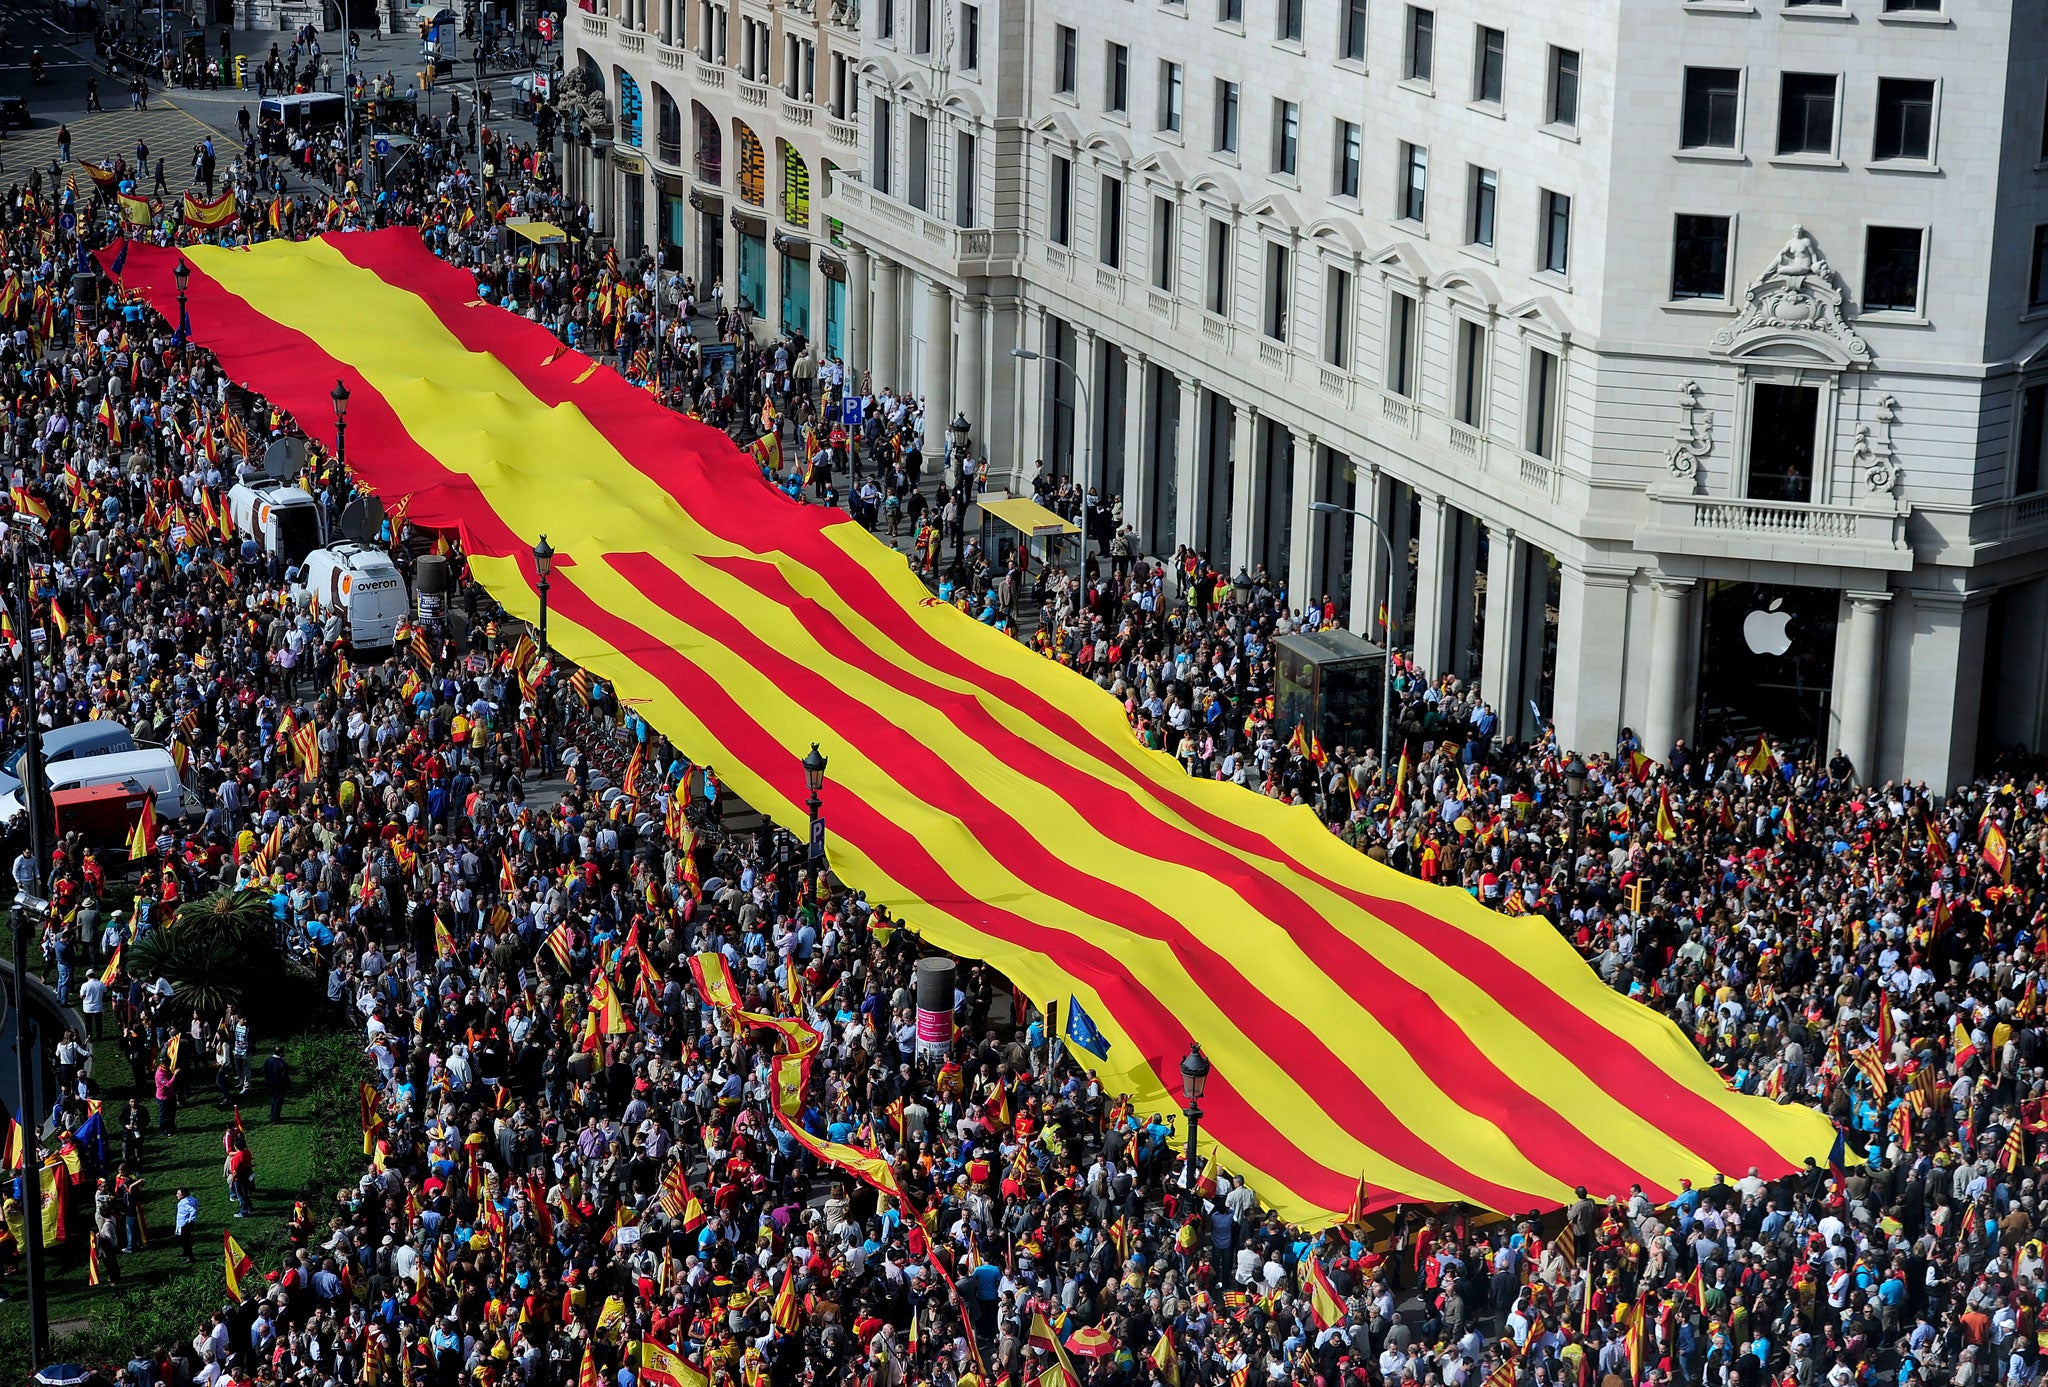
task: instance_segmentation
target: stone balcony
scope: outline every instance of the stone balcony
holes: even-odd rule
[[[1656,552],[1808,565],[1825,564],[1898,572],[1911,571],[1915,557],[1906,536],[1909,507],[1901,503],[1841,506],[1651,491],[1648,497],[1646,524],[1637,539],[1637,548]]]

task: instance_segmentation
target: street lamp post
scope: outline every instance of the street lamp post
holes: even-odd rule
[[[189,326],[188,301],[188,289],[191,272],[189,263],[181,256],[176,263],[173,273],[175,282],[179,316],[176,332],[178,345],[183,347]]]
[[[1199,1123],[1202,1113],[1199,1105],[1211,1067],[1198,1042],[1191,1042],[1191,1048],[1180,1064],[1185,1100],[1184,1108],[1188,1119],[1188,1135],[1185,1154],[1184,1185],[1191,1193],[1196,1188],[1199,1171],[1198,1141]]]
[[[1344,507],[1329,501],[1311,501],[1310,511],[1327,514],[1347,514],[1368,524],[1379,541],[1386,560],[1387,577],[1382,600],[1388,604],[1390,618],[1394,568],[1394,556],[1390,540],[1377,518],[1364,510]],[[1382,777],[1392,775],[1392,767],[1388,764],[1392,674],[1391,620],[1382,628],[1383,666],[1382,715],[1379,754]]]
[[[652,303],[652,346],[651,358],[653,379],[657,392],[661,389],[663,340],[661,330],[661,265],[657,256],[650,254],[642,258],[642,269],[653,277]]]
[[[812,866],[822,869],[825,857],[825,831],[821,811],[822,806],[820,793],[824,783],[828,760],[819,752],[818,744],[814,742],[802,762],[809,794],[806,802],[809,824],[809,860]]]
[[[32,890],[17,895],[13,915],[12,959],[14,982],[9,1031],[16,1055],[16,1078],[22,1113],[20,1128],[23,1147],[20,1166],[24,1269],[29,1297],[31,1368],[46,1363],[50,1347],[48,1307],[43,1271],[39,1134],[41,1123],[40,1107],[35,1101],[33,1049],[27,1018],[28,933],[32,926],[31,907],[44,886],[45,854],[42,801],[45,790],[45,771],[37,710],[35,647],[31,625],[31,561],[28,532],[23,529],[14,548],[16,619],[21,647],[22,677],[27,710],[26,744],[20,774],[28,817],[29,849],[36,877]]]
[[[1587,788],[1588,767],[1578,753],[1573,752],[1563,768],[1564,788],[1572,807],[1571,832],[1571,845],[1574,851],[1578,850],[1583,833],[1583,803]]]
[[[956,416],[947,428],[948,439],[956,458],[965,458],[971,446],[971,425],[963,409],[956,412]]]
[[[350,397],[350,393],[342,380],[338,379],[330,396],[336,421],[336,461],[346,468],[345,438],[346,415]],[[394,534],[394,541],[399,537]]]
[[[555,552],[547,541],[546,535],[542,534],[532,552],[537,580],[539,607],[538,644],[544,652],[548,649],[547,630],[547,617],[549,582]]]

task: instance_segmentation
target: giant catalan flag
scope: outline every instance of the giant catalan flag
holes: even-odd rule
[[[1199,1039],[1214,1066],[1203,1101],[1203,1144],[1288,1218],[1310,1226],[1339,1219],[1364,1185],[1367,1206],[1458,1201],[1505,1212],[1562,1204],[1577,1183],[1604,1195],[1639,1182],[1656,1198],[1720,1172],[1778,1174],[1828,1150],[1833,1132],[1817,1112],[1733,1094],[1670,1021],[1608,989],[1542,919],[1497,917],[1458,891],[1429,887],[1375,864],[1331,836],[1312,815],[1224,783],[1197,780],[1133,739],[1119,705],[1092,684],[930,596],[900,558],[838,512],[789,503],[722,434],[682,418],[535,325],[482,302],[467,274],[434,258],[410,230],[189,250],[192,331],[233,377],[288,409],[310,434],[331,438],[333,384],[348,384],[350,465],[418,524],[459,530],[477,578],[517,616],[539,614],[530,550],[544,532],[558,555],[550,587],[550,635],[562,654],[613,682],[647,719],[757,808],[790,825],[804,819],[803,754],[816,741],[831,759],[826,802],[833,870],[943,948],[992,963],[1041,1004],[1057,1003],[1073,1054],[1150,1111],[1175,1112],[1179,1058]],[[174,251],[134,247],[123,283],[175,311]]]

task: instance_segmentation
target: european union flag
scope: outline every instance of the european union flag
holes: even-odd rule
[[[1070,994],[1069,1006],[1065,1035],[1067,1039],[1099,1060],[1106,1058],[1110,1043],[1074,997]]]

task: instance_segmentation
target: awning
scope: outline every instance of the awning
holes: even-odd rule
[[[1002,500],[980,502],[983,515],[993,518],[1032,538],[1059,535],[1079,535],[1080,527],[1033,501],[1022,497]]]
[[[554,225],[536,221],[507,221],[504,229],[537,245],[557,245],[566,244],[568,240],[566,233]]]

